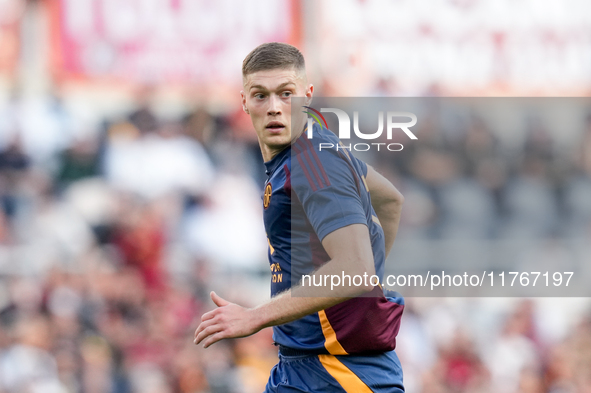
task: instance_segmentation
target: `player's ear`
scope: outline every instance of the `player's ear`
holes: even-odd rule
[[[246,105],[246,99],[243,89],[240,93],[241,95],[242,105],[243,111],[247,114],[249,114],[249,111]]]
[[[313,95],[314,88],[313,84],[309,84],[308,89],[307,87],[306,92],[305,94],[306,98],[305,102],[308,107],[311,103]]]

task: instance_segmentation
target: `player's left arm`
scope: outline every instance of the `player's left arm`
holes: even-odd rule
[[[367,170],[366,181],[370,193],[372,205],[377,215],[385,235],[385,245],[386,255],[388,255],[391,249],[397,234],[401,216],[402,208],[404,201],[404,197],[391,182],[379,173],[372,167],[367,164]]]
[[[300,284],[278,295],[267,302],[255,308],[245,308],[225,300],[212,292],[211,297],[218,308],[204,314],[195,333],[195,344],[203,343],[205,348],[222,339],[244,337],[255,333],[263,328],[283,324],[324,309],[371,291],[373,287],[370,281],[365,280],[360,286],[339,286],[331,289],[330,277],[337,274],[340,278],[343,273],[352,276],[357,275],[369,277],[376,273],[368,228],[363,224],[352,224],[333,231],[324,237],[321,243],[331,259],[313,273],[312,282],[318,282],[328,276],[328,285],[304,287]]]

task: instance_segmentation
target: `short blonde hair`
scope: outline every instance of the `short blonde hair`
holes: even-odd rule
[[[243,77],[258,71],[276,69],[286,69],[305,70],[305,62],[302,54],[297,47],[284,43],[273,42],[271,43],[265,43],[260,45],[250,52],[243,61],[242,70]]]

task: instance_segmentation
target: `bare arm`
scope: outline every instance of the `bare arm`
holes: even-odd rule
[[[368,171],[366,179],[370,194],[373,207],[377,215],[385,235],[385,239],[386,255],[388,255],[392,247],[394,241],[396,237],[400,221],[402,206],[404,198],[394,185],[372,167],[368,165]]]
[[[266,327],[283,324],[334,305],[372,290],[373,286],[368,281],[359,286],[339,286],[331,289],[329,277],[327,286],[296,286],[280,294],[264,304],[250,309],[228,302],[212,292],[211,297],[218,308],[204,314],[201,319],[202,321],[195,333],[195,344],[203,343],[205,348],[222,339],[248,336]],[[343,271],[350,276],[357,275],[369,277],[375,273],[373,254],[368,229],[364,224],[353,224],[334,231],[325,237],[322,242],[323,246],[331,259],[313,274],[323,279],[327,275],[335,275],[342,276]]]

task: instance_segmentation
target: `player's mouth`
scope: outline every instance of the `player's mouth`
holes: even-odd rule
[[[278,121],[271,121],[265,126],[266,130],[270,132],[272,134],[278,134],[285,130],[285,125],[282,123]]]

